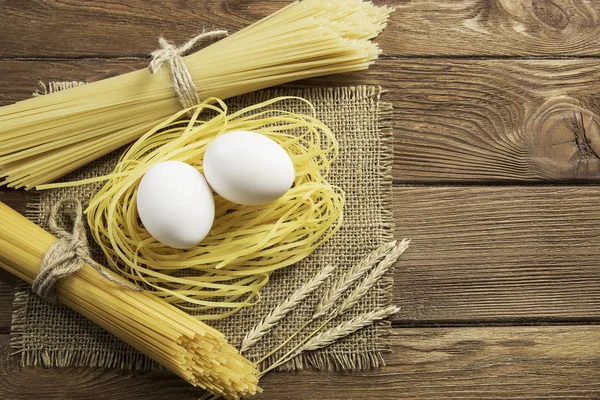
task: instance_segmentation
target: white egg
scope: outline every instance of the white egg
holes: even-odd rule
[[[244,205],[258,205],[272,202],[286,193],[293,184],[295,173],[293,163],[286,151],[277,143],[268,137],[258,133],[246,131],[232,131],[219,136],[207,147],[203,161],[204,173],[209,184],[215,192],[224,198],[232,202]]]
[[[168,246],[181,249],[189,248],[201,242],[209,232],[213,224],[215,212],[213,194],[202,174],[192,166],[183,162],[175,161],[168,161],[153,165],[142,178],[139,185],[137,196],[137,207],[139,216],[144,226],[152,236],[162,243]]]

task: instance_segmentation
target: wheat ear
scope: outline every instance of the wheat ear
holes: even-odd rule
[[[371,270],[359,284],[355,287],[341,304],[338,309],[335,315],[340,315],[349,310],[357,304],[381,278],[398,259],[408,247],[410,240],[404,239],[399,245],[392,248],[379,263],[375,268]]]
[[[366,313],[353,318],[334,327],[325,331],[319,333],[313,337],[308,341],[298,350],[298,354],[304,351],[312,351],[326,347],[339,340],[363,328],[372,324],[377,321],[388,317],[399,311],[399,308],[395,306],[390,306],[385,308]]]
[[[385,308],[366,313],[353,318],[334,327],[313,336],[294,352],[289,352],[266,370],[261,373],[261,377],[273,369],[290,361],[305,351],[311,351],[320,349],[326,347],[343,338],[361,329],[371,325],[375,322],[387,318],[400,310],[395,306],[390,306]]]
[[[345,291],[349,289],[352,285],[366,273],[397,244],[394,241],[384,244],[368,255],[352,268],[337,281],[333,285],[324,295],[319,302],[317,306],[316,311],[312,318],[314,320],[325,315],[333,308],[337,305],[337,301]]]
[[[292,294],[274,308],[264,317],[247,333],[242,342],[240,350],[242,352],[246,351],[260,340],[264,336],[270,332],[278,323],[282,319],[290,312],[311,293],[315,290],[326,280],[330,277],[335,270],[336,266],[332,265],[328,265],[319,271],[314,277],[299,288]]]

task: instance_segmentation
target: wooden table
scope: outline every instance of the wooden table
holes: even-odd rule
[[[379,84],[387,91],[384,98],[394,104],[395,159],[393,172],[397,237],[413,237],[412,247],[396,266],[395,301],[402,309],[394,319],[393,350],[384,369],[362,373],[273,373],[264,378],[262,399],[544,398],[600,398],[600,193],[597,186],[600,176],[600,2],[581,0],[390,0],[398,9],[379,41],[385,53],[370,71],[301,82],[299,86]],[[28,98],[39,80],[95,80],[143,67],[161,35],[180,44],[205,27],[234,31],[287,4],[288,0],[267,1],[27,0],[0,0],[0,105]],[[14,358],[9,358],[9,331],[14,278],[0,274],[0,399],[195,399],[198,393],[168,373],[132,373],[112,370],[19,368]],[[0,199],[23,211],[25,192],[0,191]]]

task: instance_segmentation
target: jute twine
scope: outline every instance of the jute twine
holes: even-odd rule
[[[197,44],[202,41],[210,39],[220,38],[229,34],[224,30],[213,30],[215,31],[204,32],[196,36],[178,48],[161,37],[159,39],[160,48],[151,53],[152,58],[149,64],[148,69],[152,75],[159,71],[163,64],[168,64],[170,70],[173,89],[177,96],[183,108],[186,109],[195,106],[201,101],[192,77],[183,61],[182,56]]]
[[[59,201],[52,207],[48,221],[49,230],[59,238],[49,249],[42,260],[39,273],[32,284],[33,291],[40,296],[52,302],[57,302],[55,288],[58,281],[63,278],[79,271],[86,263],[108,280],[120,286],[137,291],[142,291],[139,287],[117,279],[104,270],[91,258],[84,224],[82,218],[82,203],[76,198],[67,198]],[[58,224],[57,217],[60,209],[65,203],[71,203],[74,207],[73,229],[70,233]]]

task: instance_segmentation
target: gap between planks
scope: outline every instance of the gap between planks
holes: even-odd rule
[[[496,60],[511,61],[558,61],[569,60],[573,61],[580,60],[600,60],[600,55],[559,56],[507,56],[497,55],[493,56],[471,55],[421,55],[417,57],[413,56],[387,55],[382,54],[378,56],[378,61],[383,61],[387,60],[396,61],[427,60],[465,60],[469,61],[488,60],[492,61]],[[150,59],[150,54],[141,54],[139,55],[107,57],[79,56],[65,57],[47,57],[41,56],[19,57],[0,57],[0,62],[20,61],[27,62],[37,61],[44,62],[79,62],[84,61],[115,62],[124,61],[143,62],[148,63]]]

